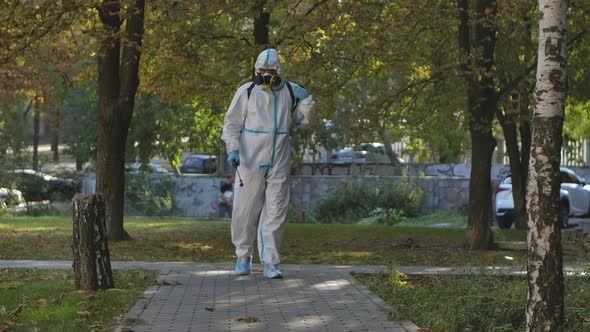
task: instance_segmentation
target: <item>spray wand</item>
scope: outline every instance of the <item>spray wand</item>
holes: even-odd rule
[[[239,171],[238,167],[240,163],[236,160],[232,163],[234,163],[234,168],[235,166],[236,173],[238,176],[239,182],[239,186],[242,187],[243,187],[243,182],[240,174]]]

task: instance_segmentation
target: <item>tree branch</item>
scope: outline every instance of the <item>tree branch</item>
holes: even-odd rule
[[[303,14],[303,18],[308,16],[316,9],[327,2],[327,0],[321,0],[315,4]],[[293,24],[284,35],[286,36],[290,36],[292,31],[299,25],[297,24]],[[282,37],[275,42],[274,45],[278,46],[283,42],[284,42],[287,37]]]

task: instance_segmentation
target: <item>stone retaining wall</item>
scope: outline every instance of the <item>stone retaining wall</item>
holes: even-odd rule
[[[217,202],[219,188],[226,178],[213,176],[177,176],[170,176],[174,183],[173,198],[178,216],[200,218],[215,218],[218,214]],[[330,195],[330,191],[340,187],[350,182],[363,183],[371,183],[395,186],[404,177],[368,176],[363,177],[343,176],[292,176],[291,181],[291,206],[298,211],[302,210],[307,212],[311,211],[317,202]],[[467,178],[453,177],[409,177],[410,181],[416,181],[426,194],[422,210],[426,212],[434,212],[439,210],[456,209],[463,211],[467,211],[469,181]],[[95,192],[95,174],[88,174],[83,177],[83,194],[90,194]],[[145,179],[148,183],[159,180],[159,175],[146,175]]]
[[[441,210],[455,209],[466,213],[468,205],[469,182],[470,166],[463,164],[428,164],[426,165],[408,165],[405,172],[411,181],[417,181],[426,194],[422,211],[429,213]],[[315,203],[328,196],[332,190],[352,181],[395,185],[404,177],[399,176],[359,175],[359,165],[348,167],[338,167],[336,173],[348,174],[348,169],[352,175],[300,175],[292,176],[291,183],[291,206],[298,211],[308,212],[312,210]],[[218,214],[217,202],[219,189],[225,178],[217,176],[185,176],[169,175],[174,182],[173,199],[178,212],[178,216],[196,218],[215,218]],[[492,191],[489,198],[493,202],[495,189],[501,180],[507,173],[507,165],[495,165],[492,169]],[[94,193],[95,189],[95,174],[86,174],[83,179],[83,194]],[[590,183],[590,169],[586,167],[569,167]],[[372,165],[371,170],[380,173],[389,172],[385,165]],[[157,181],[159,175],[145,175],[146,181]]]

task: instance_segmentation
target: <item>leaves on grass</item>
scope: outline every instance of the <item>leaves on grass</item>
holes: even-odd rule
[[[55,305],[56,305],[60,304],[64,296],[62,293],[61,295],[54,297],[51,299],[51,303]]]
[[[82,318],[89,318],[93,316],[93,313],[90,311],[80,311],[76,313]]]
[[[242,322],[249,323],[257,322],[259,320],[255,317],[249,316],[247,317],[241,317],[237,319],[238,322]]]
[[[12,316],[17,317],[20,313],[26,306],[26,304],[21,303],[9,314]]]
[[[105,292],[116,292],[123,293],[127,291],[117,288],[110,288],[105,290],[107,291]]]
[[[39,309],[40,309],[44,308],[47,304],[47,300],[45,298],[41,298],[35,301],[35,302],[37,305]]]
[[[0,306],[0,316],[6,316],[7,312],[6,308],[4,306]]]
[[[14,318],[10,320],[6,322],[6,323],[8,327],[12,327],[16,325],[17,318]]]

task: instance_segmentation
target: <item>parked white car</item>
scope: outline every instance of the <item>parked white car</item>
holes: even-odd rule
[[[335,164],[354,164],[377,163],[382,163],[389,164],[390,160],[386,153],[384,143],[360,143],[360,150],[356,150],[352,147],[346,147],[335,152],[329,153],[328,162]],[[401,164],[406,163],[403,159],[396,155],[397,161]]]
[[[355,150],[351,147],[346,147],[334,152],[329,153],[328,162],[334,164],[362,164],[366,162],[366,151],[359,151]]]
[[[590,214],[590,186],[572,170],[565,168],[560,168],[561,183],[560,196],[560,222],[563,229],[569,225],[569,216],[586,216]],[[513,198],[511,177],[507,177],[500,184],[496,192],[496,219],[500,228],[511,228],[515,215]]]

